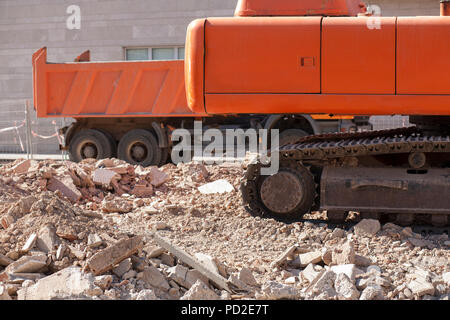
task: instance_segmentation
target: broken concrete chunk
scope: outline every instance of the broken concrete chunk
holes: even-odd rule
[[[169,180],[169,176],[165,173],[161,171],[157,168],[156,167],[152,167],[149,174],[150,178],[150,181],[153,186],[158,187],[160,186]]]
[[[95,277],[94,284],[101,288],[103,290],[108,290],[113,280],[113,277],[110,275],[102,275],[104,276],[99,276]]]
[[[228,193],[234,191],[234,187],[226,180],[222,179],[214,182],[203,185],[197,188],[202,194],[219,194]]]
[[[121,262],[115,267],[112,270],[113,273],[120,278],[132,268],[132,263],[130,258],[126,259]]]
[[[372,260],[366,257],[359,255],[355,255],[355,265],[358,266],[363,267],[367,267],[371,265],[372,264]]]
[[[136,277],[137,273],[136,271],[131,269],[122,276],[122,279],[127,280],[131,279]]]
[[[214,260],[214,258],[208,255],[201,253],[195,253],[194,255],[197,260],[210,270],[214,271],[215,273],[219,273],[218,267],[217,266]]]
[[[359,300],[385,300],[385,296],[384,296],[382,288],[378,285],[374,284],[370,284],[362,292]]]
[[[446,285],[450,287],[450,272],[447,272],[443,274],[442,277],[442,278]]]
[[[435,291],[435,290],[434,286],[430,283],[421,279],[416,279],[407,285],[414,295],[421,297],[425,295],[434,295]]]
[[[355,264],[355,254],[354,245],[352,241],[348,241],[340,248],[335,248],[332,255],[332,263],[336,265],[347,264]]]
[[[164,276],[157,268],[152,266],[149,266],[144,269],[143,274],[143,280],[149,285],[153,287],[167,291],[171,288],[168,282]]]
[[[356,225],[354,227],[355,234],[361,236],[374,236],[381,228],[380,222],[378,220],[370,219],[364,219],[361,221]]]
[[[320,271],[316,271],[313,264],[309,264],[301,273],[301,276],[307,280],[311,283],[322,273]]]
[[[82,251],[72,246],[69,246],[69,249],[71,253],[72,254],[79,260],[84,260],[84,259],[86,256],[85,252]]]
[[[308,266],[310,264],[316,264],[322,261],[322,252],[320,251],[314,251],[316,252],[312,252],[301,254],[298,257],[298,263],[300,267],[304,268]]]
[[[46,224],[46,225],[42,227],[39,231],[37,240],[36,241],[36,247],[41,251],[47,253],[53,250],[58,246],[60,242],[56,233],[56,228],[51,224]]]
[[[173,256],[169,254],[164,253],[158,258],[160,259],[162,264],[166,265],[171,267],[175,265],[175,260]]]
[[[327,265],[331,265],[332,263],[332,258],[333,250],[332,250],[328,248],[323,248],[322,251],[322,261]]]
[[[264,283],[261,289],[263,294],[266,299],[273,300],[296,300],[300,298],[301,294],[299,290],[291,286],[282,284],[274,281],[270,281],[265,283]]]
[[[128,213],[132,211],[133,210],[133,206],[132,202],[129,201],[122,198],[106,197],[105,197],[102,202],[102,209],[104,212],[111,213],[117,212],[118,213]]]
[[[41,271],[47,264],[47,255],[37,255],[35,256],[23,256],[18,260],[12,263],[6,268],[6,272],[13,274],[22,273],[33,273]]]
[[[206,284],[209,284],[209,281],[207,277],[197,270],[195,269],[191,269],[187,272],[186,277],[186,283],[190,284],[189,285],[189,288],[199,280]]]
[[[0,283],[0,301],[8,300],[12,300],[12,299],[9,294],[7,289],[6,286]]]
[[[122,261],[128,258],[142,248],[143,244],[141,236],[138,236],[128,239],[121,240],[110,246],[98,252],[87,261],[88,268],[93,271],[95,275],[99,275],[104,273],[112,269],[116,265]]]
[[[167,270],[169,279],[174,281],[181,286],[190,289],[194,283],[200,280],[205,283],[209,283],[208,279],[196,270],[191,270],[181,265],[177,265],[172,267]]]
[[[192,284],[188,284],[186,281],[186,276],[189,269],[179,264],[173,267],[172,267],[167,270],[168,274],[168,278],[174,281],[178,284],[188,289],[190,288]]]
[[[36,284],[18,291],[18,300],[42,300],[63,299],[68,297],[84,295],[89,296],[96,296],[103,293],[101,289],[94,284],[94,277],[90,274],[83,273],[81,269],[76,267],[69,267],[42,279],[39,280]]]
[[[21,284],[26,281],[32,281],[34,282],[40,279],[45,277],[45,275],[41,273],[18,273],[16,274],[4,272],[0,274],[0,281],[6,282],[10,284]]]
[[[96,185],[103,186],[108,186],[108,188],[111,184],[112,180],[118,180],[120,179],[120,175],[115,172],[111,170],[105,169],[97,169],[93,172],[92,176],[92,180]]]
[[[245,291],[249,292],[251,291],[251,287],[247,285],[247,284],[240,280],[239,279],[236,275],[232,274],[227,281],[239,290],[241,291]]]
[[[31,234],[26,242],[22,248],[22,252],[27,252],[33,248],[36,242],[37,238],[37,234],[36,233],[32,233],[34,234]]]
[[[160,256],[166,251],[164,248],[155,246],[149,246],[144,249],[147,253],[147,258],[152,259],[152,258],[156,258]]]
[[[228,286],[227,280],[219,274],[211,270],[206,267],[195,258],[187,253],[183,250],[177,246],[172,244],[166,239],[160,236],[156,233],[154,233],[153,236],[158,245],[162,246],[180,260],[198,271],[204,276],[211,280],[215,284],[217,288],[226,290],[231,292]]]
[[[139,292],[136,298],[136,300],[154,300],[158,300],[158,299],[155,294],[153,290],[149,289],[144,289]]]
[[[14,262],[15,261],[11,259],[6,256],[5,256],[2,254],[0,254],[0,266],[1,266],[5,267]]]
[[[345,264],[347,265],[342,265],[332,266],[331,269],[334,272],[338,275],[341,274],[345,274],[354,284],[357,275],[359,274],[363,274],[364,272],[356,267],[354,264]]]
[[[294,254],[297,248],[297,246],[295,245],[291,247],[290,247],[281,254],[276,260],[271,263],[270,267],[273,268],[277,267],[281,265],[290,257]]]
[[[88,246],[92,248],[96,248],[103,244],[103,240],[96,234],[89,234],[88,237]]]
[[[74,203],[78,201],[82,198],[82,194],[81,193],[74,184],[71,178],[69,177],[55,179],[54,177],[49,180],[47,187],[47,189],[54,192],[59,191],[73,203]]]
[[[332,233],[331,232],[330,239],[332,239],[343,238],[345,235],[345,230],[339,228],[335,228]]]
[[[337,276],[337,274],[330,270],[322,272],[321,273],[318,278],[315,279],[307,289],[306,292],[309,298],[322,300],[326,299],[328,300],[332,300],[337,298],[337,292],[335,291],[334,284]]]
[[[251,270],[245,267],[239,271],[238,278],[241,281],[250,286],[258,286],[258,284]]]
[[[202,281],[198,280],[185,294],[184,296],[179,299],[181,300],[220,300],[220,297],[204,283]]]
[[[359,292],[354,284],[354,282],[344,273],[339,273],[336,278],[335,283],[335,289],[338,295],[338,299],[341,300],[358,300],[360,296],[360,292]]]

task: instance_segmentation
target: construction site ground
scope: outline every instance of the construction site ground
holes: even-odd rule
[[[208,166],[196,163],[147,168],[129,165],[117,159],[107,159],[102,161],[86,160],[78,164],[66,161],[46,160],[18,160],[0,166],[0,300],[58,299],[137,300],[259,299],[324,300],[450,300],[450,242],[446,231],[427,234],[416,233],[413,228],[364,220],[340,226],[328,224],[325,213],[315,212],[292,224],[253,216],[243,207],[239,188],[245,165],[236,163]]]

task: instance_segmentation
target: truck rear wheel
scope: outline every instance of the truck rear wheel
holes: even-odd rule
[[[118,150],[118,157],[122,160],[134,165],[140,165],[144,167],[160,165],[162,158],[162,152],[158,145],[157,140],[151,132],[143,129],[137,129],[129,132],[123,136],[119,143]]]
[[[75,162],[79,162],[85,159],[91,158],[100,160],[101,159],[109,158],[113,157],[114,153],[113,146],[110,140],[106,134],[98,130],[92,129],[84,130],[79,132],[74,136],[69,145],[69,154],[70,160]]]

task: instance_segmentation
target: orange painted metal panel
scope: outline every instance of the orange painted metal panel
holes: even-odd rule
[[[365,5],[362,1],[358,0],[239,0],[235,13],[235,16],[298,16],[315,15],[338,16],[356,16],[357,14],[366,12]]]
[[[450,94],[450,61],[449,57],[450,49],[450,17],[398,17],[398,41],[397,64],[397,86],[398,94]]]
[[[320,114],[318,115],[311,115],[311,118],[315,120],[350,120],[354,119],[354,116],[334,116],[327,114]]]
[[[204,112],[205,109],[204,104],[204,66],[205,48],[204,44],[205,40],[205,25],[206,19],[199,19],[194,21],[188,26],[186,39],[185,52],[185,77],[187,100],[189,108],[194,112]]]
[[[320,29],[321,17],[308,17],[298,18],[294,17],[276,18],[257,17],[257,18],[215,18],[206,20],[206,54],[205,71],[206,93],[320,93]]]
[[[380,18],[380,29],[373,28],[369,18],[365,17],[351,18],[323,18],[322,35],[322,93],[368,94],[395,94],[395,74],[396,18]]]
[[[205,116],[205,112],[192,112],[187,105],[184,81],[184,61],[150,61],[128,62],[91,62],[56,64],[46,63],[46,49],[44,48],[33,54],[34,102],[39,117],[138,117]]]
[[[327,113],[337,115],[450,115],[450,95],[362,95],[324,94],[211,94],[207,94],[205,99],[209,114],[233,114],[237,113],[262,114],[318,114]]]

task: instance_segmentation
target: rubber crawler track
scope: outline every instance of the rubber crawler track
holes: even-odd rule
[[[450,159],[450,136],[425,136],[415,127],[390,130],[365,132],[361,133],[331,134],[298,138],[297,142],[280,148],[280,166],[286,165],[292,167],[294,162],[299,166],[304,166],[314,175],[316,184],[316,198],[312,211],[319,209],[320,200],[317,195],[320,194],[319,189],[320,173],[312,171],[310,163],[318,162],[324,165],[333,161],[337,161],[352,157],[405,154],[409,154],[415,152],[448,154]],[[263,217],[272,217],[271,213],[266,210],[259,198],[257,186],[257,182],[260,177],[260,169],[264,166],[257,162],[248,165],[241,187],[244,204],[249,212],[255,215]],[[421,222],[431,226],[435,224],[430,215],[417,215],[411,218],[411,222],[404,225],[417,225]],[[395,222],[398,214],[389,214],[388,221]],[[379,215],[374,214],[364,217],[380,219]],[[447,225],[449,225],[449,220],[447,216]],[[438,227],[436,224],[433,228]]]

